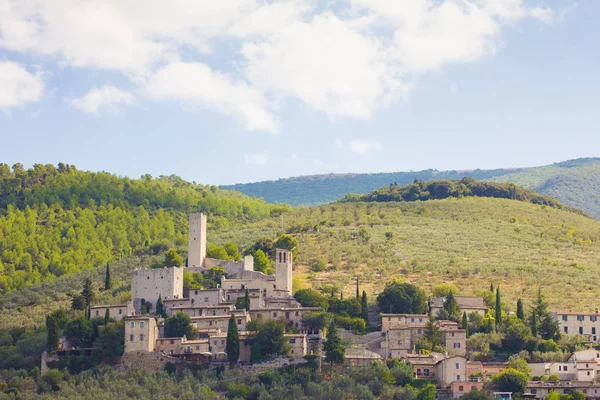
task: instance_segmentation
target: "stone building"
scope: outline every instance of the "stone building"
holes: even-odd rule
[[[126,317],[135,315],[135,310],[132,302],[127,302],[126,304],[118,305],[102,305],[94,306],[90,307],[90,314],[91,318],[103,318],[106,314],[106,310],[108,309],[110,318],[119,321]]]
[[[600,319],[598,318],[600,315],[597,311],[593,313],[561,312],[553,312],[549,314],[558,321],[562,333],[567,334],[576,334],[583,335],[591,343],[600,343]]]
[[[156,341],[158,338],[158,329],[155,318],[151,316],[132,316],[125,319],[125,342],[124,353],[137,352],[155,352]]]
[[[320,311],[323,310],[319,307],[271,307],[259,309],[250,309],[250,314],[253,320],[263,320],[261,321],[273,320],[277,321],[281,320],[285,321],[288,326],[296,328],[300,330],[305,330],[303,323],[303,317],[312,312]]]
[[[132,272],[132,297],[136,311],[140,307],[142,299],[152,305],[152,309],[154,309],[160,295],[163,301],[173,299],[178,299],[183,298],[183,268],[171,267],[169,268],[147,269],[139,269]]]
[[[191,317],[192,324],[200,331],[209,330],[214,330],[219,329],[224,332],[227,332],[229,320],[232,315],[199,316]],[[240,310],[231,312],[236,316],[235,317],[238,327],[238,331],[245,331],[248,323],[250,322],[250,315],[244,310]]]

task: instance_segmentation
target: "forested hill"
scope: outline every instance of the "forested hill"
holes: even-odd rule
[[[507,199],[543,205],[583,215],[587,214],[581,210],[564,205],[555,199],[548,196],[541,195],[531,190],[518,186],[513,183],[497,183],[477,181],[469,177],[458,180],[449,180],[425,182],[416,180],[413,184],[402,186],[392,184],[367,194],[348,194],[338,201],[342,203],[359,202],[405,202],[435,200],[440,200],[450,198],[475,197],[485,197]]]
[[[416,180],[428,181],[433,180],[454,180],[469,177],[479,180],[502,182],[512,182],[542,194],[551,196],[570,206],[580,208],[600,219],[600,158],[583,158],[540,167],[508,169],[456,171],[444,171],[432,170],[368,174],[336,174],[305,176],[280,180],[223,186],[222,189],[232,189],[256,197],[261,197],[270,203],[279,202],[294,205],[314,205],[333,202],[350,193],[364,194],[390,184],[407,185]]]
[[[211,229],[223,229],[236,222],[257,221],[287,211],[289,207],[269,204],[242,194],[187,182],[176,176],[163,176],[156,178],[146,175],[139,179],[129,179],[103,172],[86,172],[61,163],[57,166],[38,164],[27,170],[19,163],[11,167],[0,163],[0,294],[68,274],[96,267],[113,259],[131,255],[136,250],[162,241],[169,245],[186,244],[187,213],[204,211],[211,216],[209,222]]]

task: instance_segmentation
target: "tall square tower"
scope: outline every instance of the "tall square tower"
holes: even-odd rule
[[[281,249],[276,249],[276,289],[282,289],[287,291],[289,295],[292,295],[292,254],[290,251]]]
[[[204,261],[206,257],[206,235],[207,219],[205,214],[201,213],[189,214],[189,230],[188,253],[188,267],[204,267]]]

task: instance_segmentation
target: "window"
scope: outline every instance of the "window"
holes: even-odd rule
[[[458,390],[460,391],[458,392],[463,392],[464,391],[464,387],[463,386],[459,386]]]
[[[170,340],[170,344],[173,345],[174,344],[174,340]]]
[[[230,300],[230,295],[227,295],[227,300]]]
[[[460,381],[461,379],[460,375],[457,375],[457,381]]]
[[[144,335],[142,334],[140,334],[140,341],[143,341],[144,339]]]
[[[455,349],[460,348],[460,343],[454,343],[454,347]]]
[[[594,327],[592,327],[592,334],[596,334],[596,328]]]
[[[590,376],[590,371],[587,371],[587,376]]]
[[[293,339],[289,339],[289,343],[291,344],[295,344],[296,343],[296,339],[292,338]]]
[[[295,316],[299,316],[299,312],[297,310],[295,313]]]
[[[122,313],[122,309],[119,309],[119,315],[123,314]]]
[[[411,318],[411,323],[414,323],[415,319],[413,318]]]
[[[240,319],[239,320],[238,318],[237,323],[239,326],[242,322],[242,320]]]
[[[273,317],[277,317],[277,312],[274,312],[273,315]]]
[[[533,389],[532,387],[531,392],[533,394],[537,394],[537,389]]]
[[[213,325],[213,321],[209,321],[209,326],[212,326]]]
[[[213,310],[213,316],[216,316],[216,310]]]
[[[96,309],[96,314],[94,315],[98,316],[99,315],[99,311],[97,310]]]
[[[208,297],[205,297],[204,300],[205,303],[208,303],[209,299]]]
[[[425,376],[429,376],[430,374],[430,370],[428,369],[424,369],[424,371],[423,375]]]
[[[217,345],[218,343],[218,342],[216,339],[214,342],[214,345]]]
[[[455,365],[457,370],[458,368],[459,370],[459,363],[457,363]]]
[[[453,338],[455,336],[454,332],[452,332],[451,335]]]
[[[421,369],[417,369],[417,375],[420,375],[421,373]]]
[[[144,326],[144,322],[140,322],[140,327],[143,328]]]
[[[221,340],[221,345],[224,345],[225,344],[225,340]]]
[[[196,347],[196,351],[199,351],[200,350],[200,346],[198,344]]]
[[[567,371],[568,367],[567,366],[563,366],[563,371]]]
[[[579,334],[583,334],[583,327],[579,327]]]
[[[584,316],[582,315],[578,315],[577,318],[578,321],[582,321],[584,320]]]
[[[132,327],[130,328],[134,328],[135,326],[135,322],[131,322],[130,326]]]
[[[590,321],[595,322],[597,321],[597,316],[593,315],[595,316],[590,316]]]
[[[134,335],[130,335],[130,340],[129,338],[130,342],[132,342],[134,341]]]
[[[419,318],[419,323],[422,323],[423,322],[422,318]]]
[[[566,315],[562,315],[562,319],[563,321],[567,321],[568,320],[568,316]]]
[[[564,332],[567,333],[568,333],[568,326],[564,326]]]

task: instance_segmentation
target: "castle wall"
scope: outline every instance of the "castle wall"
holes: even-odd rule
[[[142,299],[152,304],[152,310],[154,310],[159,296],[164,300],[183,298],[183,268],[171,267],[169,268],[137,270],[132,272],[132,296],[133,300]]]

